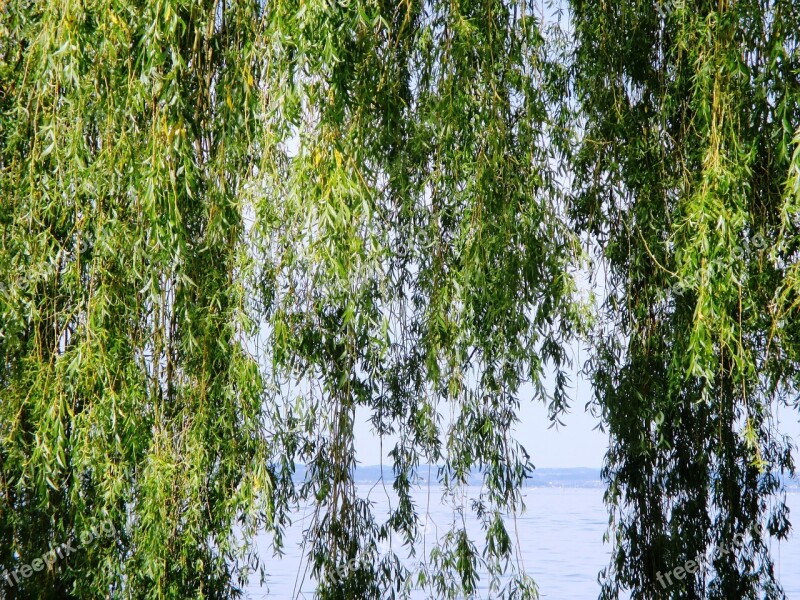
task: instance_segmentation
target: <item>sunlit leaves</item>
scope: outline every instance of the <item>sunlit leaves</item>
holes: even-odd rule
[[[439,463],[448,501],[454,504],[474,469],[485,472],[478,516],[488,529],[490,514],[509,514],[521,508],[520,488],[532,465],[513,435],[523,382],[530,379],[540,391],[545,369],[566,367],[565,345],[582,326],[572,277],[581,250],[558,210],[561,192],[552,163],[561,150],[551,136],[553,114],[565,91],[563,74],[545,52],[538,11],[522,3],[356,3],[272,3],[264,15],[271,44],[265,98],[267,138],[274,146],[261,165],[264,195],[256,203],[258,239],[264,265],[264,314],[273,351],[271,365],[287,394],[275,411],[283,455],[310,465],[298,497],[315,501],[317,510],[309,535],[314,570],[324,583],[318,591],[322,597],[340,597],[355,581],[334,578],[338,564],[368,555],[371,545],[390,536],[408,541],[398,554],[410,552],[422,516],[409,499],[421,463]],[[532,586],[510,576],[520,568],[496,524],[484,551],[456,533],[423,559],[422,578],[394,569],[357,573],[386,596],[398,581],[411,581],[441,598],[472,593],[481,567],[506,584],[502,595],[531,594]],[[365,407],[376,430],[396,438],[390,454],[399,502],[386,523],[374,523],[371,514],[358,515],[352,476],[354,463],[353,422],[357,407]],[[565,376],[559,376],[553,413],[564,409]],[[277,503],[292,507],[291,490],[281,490]]]
[[[114,545],[91,548],[82,560],[25,583],[56,595],[147,597],[232,595],[249,537],[272,515],[277,546],[295,505],[308,502],[315,508],[306,546],[321,597],[385,597],[418,587],[439,598],[471,595],[486,572],[493,595],[535,596],[507,530],[533,460],[514,438],[519,410],[531,388],[555,421],[568,406],[568,348],[593,320],[575,285],[585,243],[608,270],[601,280],[603,304],[589,362],[601,414],[613,437],[606,468],[616,547],[605,594],[627,587],[649,595],[656,573],[736,534],[750,535],[746,553],[718,557],[711,572],[683,580],[681,595],[737,597],[775,591],[762,523],[783,536],[787,523],[780,503],[770,516],[762,503],[778,491],[777,471],[793,469],[788,446],[773,431],[771,407],[796,391],[800,353],[798,239],[798,12],[794,2],[571,2],[572,15],[559,26],[557,7],[513,1],[407,2],[300,0],[212,2],[14,2],[0,8],[0,394],[0,565],[15,564],[76,536],[101,515],[116,524]],[[485,535],[474,541],[456,520],[411,573],[398,559],[419,549],[423,516],[410,498],[425,463],[441,465],[435,474],[455,512],[473,509]],[[397,504],[382,523],[355,491],[353,430],[362,413],[386,441]],[[484,479],[477,497],[464,500],[465,486],[476,469]],[[292,481],[297,462],[306,464],[306,481]],[[393,552],[377,561],[377,547],[395,541]]]
[[[142,5],[102,2],[4,3],[1,14],[0,69],[2,96],[0,147],[2,205],[0,271],[10,286],[0,301],[2,315],[0,429],[0,563],[8,570],[27,563],[54,545],[78,539],[87,526],[99,520],[112,522],[117,533],[112,541],[87,548],[59,568],[35,574],[13,589],[24,597],[156,597],[225,596],[235,591],[249,537],[264,523],[271,493],[262,417],[263,377],[246,349],[246,291],[237,276],[248,267],[243,242],[242,182],[248,177],[255,145],[259,97],[254,87],[260,71],[257,3],[158,2]]]

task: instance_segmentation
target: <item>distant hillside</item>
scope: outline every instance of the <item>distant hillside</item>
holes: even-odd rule
[[[528,479],[527,487],[539,488],[544,487],[571,488],[604,488],[600,475],[600,468],[589,468],[577,467],[575,468],[544,468],[536,469]],[[382,473],[385,480],[390,483],[393,477],[391,466],[370,465],[372,466],[360,466],[356,469],[355,478],[356,483],[362,485],[370,485],[379,481]],[[784,478],[787,489],[794,491],[800,490],[800,480]],[[472,472],[470,479],[470,485],[481,485],[482,479],[478,470]],[[294,479],[301,482],[305,475],[305,467],[298,464]],[[421,467],[418,471],[422,483],[426,482],[429,467]],[[437,466],[430,466],[431,477],[435,482],[437,475]]]
[[[545,487],[590,488],[602,487],[599,469],[587,468],[545,468],[536,469],[528,480],[527,487]],[[372,484],[380,480],[382,473],[385,480],[390,481],[393,476],[391,466],[370,465],[372,466],[360,466],[356,469],[355,478],[356,483],[364,485]],[[470,475],[470,485],[481,485],[482,481],[480,472],[476,470]],[[301,482],[305,476],[305,466],[297,465],[294,479]],[[418,471],[422,483],[426,482],[428,471],[428,467],[421,467]],[[432,465],[430,469],[431,479],[436,480],[438,467]]]

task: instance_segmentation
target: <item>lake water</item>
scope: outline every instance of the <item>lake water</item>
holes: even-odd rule
[[[598,597],[599,589],[597,574],[608,562],[611,547],[602,541],[609,517],[602,501],[603,488],[579,488],[533,487],[525,490],[526,513],[517,519],[524,566],[537,583],[542,599],[584,600]],[[257,541],[262,557],[267,557],[268,590],[255,584],[247,587],[247,597],[253,600],[265,598],[313,598],[314,583],[307,577],[301,585],[305,566],[299,546],[303,529],[309,525],[308,516],[299,515],[286,535],[285,555],[279,559],[271,556],[269,536],[263,536]],[[800,598],[800,536],[795,534],[788,540],[772,547],[777,571],[788,599]],[[452,517],[451,509],[436,502],[437,495],[424,490],[417,493],[414,499],[421,512],[427,510],[430,525],[427,531],[447,530]],[[389,501],[383,493],[370,492],[371,486],[359,486],[359,496],[369,493],[378,514],[385,514]],[[800,492],[793,491],[788,494],[788,504],[795,519],[800,515]],[[473,540],[480,539],[478,523],[472,523]],[[469,490],[471,495],[476,495],[479,488]],[[484,587],[481,597],[488,596]]]

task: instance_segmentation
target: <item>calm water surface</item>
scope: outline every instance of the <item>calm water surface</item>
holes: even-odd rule
[[[603,488],[556,488],[536,487],[525,490],[527,513],[517,518],[517,523],[525,568],[538,584],[543,599],[582,600],[597,598],[599,592],[598,573],[608,562],[610,554],[609,545],[602,542],[607,525],[607,512],[602,500]],[[262,536],[258,541],[259,552],[266,558],[269,574],[265,588],[252,583],[247,589],[248,598],[255,600],[266,599],[313,598],[314,583],[309,576],[303,577],[306,568],[299,545],[303,530],[309,525],[310,513],[299,515],[285,537],[285,555],[279,559],[271,556],[270,537]],[[776,569],[789,599],[800,599],[800,537],[796,534],[787,541],[773,547]],[[422,513],[427,509],[430,537],[447,530],[452,519],[451,509],[437,502],[438,494],[419,491],[414,500]],[[385,515],[390,501],[380,487],[359,486],[359,494],[374,500],[376,513]],[[800,492],[790,492],[787,497],[792,516],[800,515]],[[477,535],[480,529],[477,523],[470,523],[474,539],[480,539]],[[470,496],[476,496],[479,490],[470,488]],[[484,586],[482,598],[489,594]]]

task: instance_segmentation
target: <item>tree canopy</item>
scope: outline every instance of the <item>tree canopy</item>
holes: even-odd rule
[[[689,0],[539,3],[516,0],[301,0],[249,1],[9,0],[0,6],[0,553],[0,576],[92,531],[112,531],[110,538],[17,582],[0,578],[0,594],[15,598],[225,598],[238,596],[247,577],[276,563],[255,553],[253,536],[268,530],[279,548],[296,506],[314,507],[305,546],[320,599],[407,597],[415,588],[434,598],[474,597],[480,573],[489,573],[491,597],[533,598],[537,589],[521,562],[513,517],[523,509],[522,488],[535,463],[516,435],[522,403],[544,401],[554,422],[571,406],[569,373],[577,366],[592,379],[597,420],[611,435],[604,470],[612,560],[601,576],[602,597],[783,598],[768,546],[790,529],[781,475],[794,473],[793,446],[773,420],[777,404],[797,405],[800,346],[800,7],[792,0]],[[359,413],[385,441],[396,502],[384,519],[356,492],[354,423]],[[474,540],[460,519],[431,546],[421,543],[426,516],[411,497],[430,464],[453,513],[472,511],[484,528]],[[744,543],[665,589],[658,576],[738,537]],[[467,497],[470,474],[478,471],[483,483],[476,497]],[[587,364],[573,365],[571,347],[588,346]],[[421,560],[412,570],[403,559],[411,552]]]

